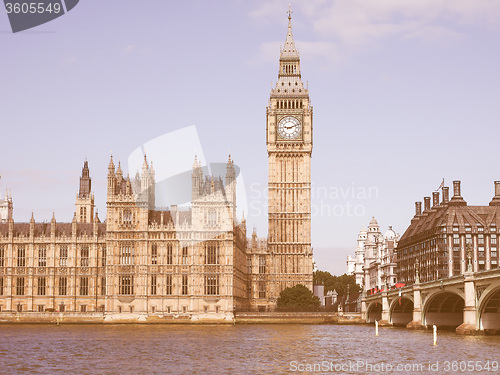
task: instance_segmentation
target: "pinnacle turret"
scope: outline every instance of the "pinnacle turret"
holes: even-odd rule
[[[110,161],[110,162],[108,166],[108,170],[112,171],[111,170],[114,172],[115,168],[115,166],[113,161],[113,157],[111,154]]]
[[[118,178],[122,178],[123,176],[123,172],[122,170],[120,161],[119,161],[117,170],[116,171],[116,175],[120,177]]]

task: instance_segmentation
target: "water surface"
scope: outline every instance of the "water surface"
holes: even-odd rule
[[[456,361],[479,361],[484,366],[487,361],[500,361],[500,337],[463,337],[450,332],[439,332],[437,346],[433,346],[431,331],[421,332],[395,328],[380,328],[380,334],[376,338],[373,326],[304,325],[239,325],[233,326],[139,325],[0,325],[0,374],[187,374],[247,374],[300,373],[299,369],[317,370],[316,373],[325,373],[327,363],[332,373],[349,374],[382,374],[381,366],[393,365],[393,369],[383,373],[400,374],[434,373],[496,374],[500,371],[478,371],[479,367],[475,367],[473,371],[446,371],[444,363]],[[404,365],[422,364],[422,369],[397,371],[395,367],[399,364]],[[439,372],[430,371],[429,366],[439,360]],[[351,366],[359,361],[370,364],[371,369],[363,365]]]

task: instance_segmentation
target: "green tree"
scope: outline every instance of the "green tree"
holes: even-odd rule
[[[349,300],[355,299],[359,296],[360,290],[360,286],[356,284],[354,275],[349,275],[345,274],[340,276],[332,276],[329,272],[325,271],[319,271],[319,270],[313,273],[313,283],[316,285],[320,284],[324,285],[325,294],[329,291],[337,290],[336,291],[338,294],[338,300],[340,301],[347,298],[347,294],[349,294]]]
[[[312,293],[307,287],[301,284],[299,284],[292,287],[286,288],[281,292],[279,297],[277,301],[277,305],[279,309],[284,310],[307,310],[317,308],[320,306],[320,302],[319,298]]]

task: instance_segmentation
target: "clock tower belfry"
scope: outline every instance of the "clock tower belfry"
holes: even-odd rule
[[[268,180],[268,249],[271,259],[269,273],[271,284],[268,289],[271,298],[277,298],[283,289],[299,284],[306,285],[312,292],[313,282],[313,266],[311,242],[311,182],[312,124],[313,109],[310,103],[308,88],[304,86],[301,77],[300,58],[293,39],[291,20],[291,11],[288,11],[288,29],[285,43],[280,53],[278,80],[275,87],[271,91],[267,112],[267,143],[269,175]]]

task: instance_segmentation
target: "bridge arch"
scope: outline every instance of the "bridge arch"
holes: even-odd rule
[[[414,303],[410,298],[402,296],[403,297],[398,297],[393,300],[391,304],[390,309],[389,321],[394,325],[398,325],[405,326],[413,320],[413,315]]]
[[[368,306],[366,316],[366,321],[369,323],[373,323],[373,322],[381,320],[382,316],[382,306],[381,302],[377,301],[374,301]]]
[[[429,326],[435,325],[442,328],[452,328],[454,329],[463,323],[464,298],[459,294],[453,291],[439,291],[432,294],[426,298],[422,311],[423,313],[423,319],[424,325]]]
[[[485,332],[485,334],[500,334],[500,284],[495,284],[485,290],[478,303],[478,312],[479,328]]]

